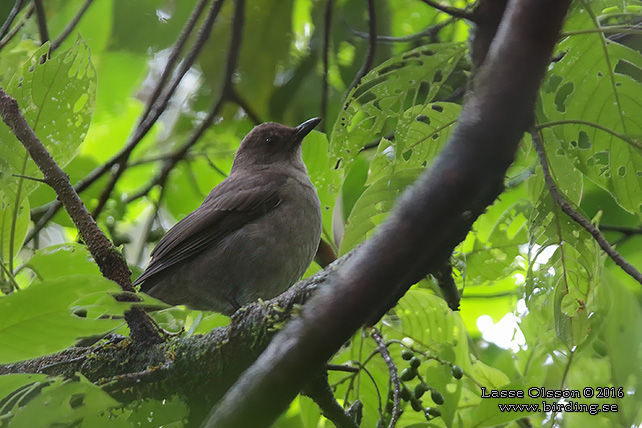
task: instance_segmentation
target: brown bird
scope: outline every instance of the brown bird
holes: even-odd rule
[[[199,208],[184,218],[168,231],[151,253],[151,260],[147,268],[135,281],[133,285],[141,284],[141,291],[172,305],[185,305],[191,309],[216,311],[229,315],[243,305],[258,299],[269,299],[283,292],[302,276],[315,256],[321,233],[321,214],[318,196],[309,178],[301,153],[301,141],[322,119],[313,118],[294,128],[276,123],[266,123],[255,127],[242,141],[235,157],[230,175],[211,191]]]

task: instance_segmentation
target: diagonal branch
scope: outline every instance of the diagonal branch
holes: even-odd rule
[[[22,7],[24,0],[16,0],[13,7],[9,13],[5,21],[0,29],[0,40],[8,33],[10,27],[18,13]]]
[[[99,197],[97,205],[94,209],[93,214],[94,218],[98,218],[118,181],[127,168],[127,162],[132,152],[160,117],[179,84],[198,56],[209,37],[215,21],[218,16],[223,4],[224,0],[215,0],[210,9],[200,30],[197,38],[192,49],[187,55],[182,64],[178,72],[162,96],[153,104],[149,114],[141,118],[136,129],[118,158],[114,165],[117,169],[115,171]],[[195,12],[186,25],[188,27],[196,13]],[[177,46],[181,44],[181,40],[178,40]],[[200,5],[196,6],[197,11]]]
[[[321,106],[321,111],[322,125],[325,130],[325,124],[327,121],[327,111],[329,84],[328,80],[329,66],[329,59],[330,41],[334,0],[326,0],[324,14],[324,28],[323,37],[322,60],[323,66],[322,83]]]
[[[210,33],[211,27],[219,13],[224,0],[215,0],[201,28],[198,38],[183,65],[181,70],[174,78],[172,83],[160,101],[158,98],[175,63],[183,47],[202,12],[201,8],[205,5],[207,0],[201,0],[186,23],[179,38],[176,43],[163,73],[166,77],[161,76],[145,109],[145,113],[139,118],[136,129],[122,150],[116,154],[106,162],[94,170],[74,186],[77,193],[81,193],[116,166],[119,170],[124,166],[135,148],[160,116],[181,79],[188,70],[200,51]],[[25,242],[31,241],[54,216],[63,205],[57,200],[48,204],[41,209],[32,211],[32,217],[36,217],[34,226],[25,238]],[[103,191],[98,206],[104,205],[118,179],[113,177],[123,175],[116,170],[110,181],[108,188]]]
[[[338,428],[358,428],[357,423],[351,418],[337,401],[328,382],[327,373],[324,371],[315,376],[309,384],[305,388],[303,393],[314,401],[319,407],[323,415],[329,420]]]
[[[420,0],[424,3],[432,7],[453,17],[458,18],[467,19],[472,21],[474,19],[473,14],[466,10],[457,8],[450,6],[444,5],[432,0]]]
[[[345,94],[347,94],[362,81],[361,80],[371,68],[374,60],[377,39],[376,28],[376,14],[374,0],[368,0],[368,46],[366,55],[363,64]]]
[[[632,265],[623,258],[606,240],[597,227],[573,208],[570,204],[558,190],[556,185],[551,176],[546,155],[545,150],[539,135],[536,131],[532,131],[531,134],[534,146],[539,158],[542,168],[545,181],[554,202],[559,205],[563,212],[590,233],[606,254],[619,266],[628,274],[642,285],[642,274]]]
[[[390,422],[387,428],[394,428],[401,414],[400,403],[401,400],[400,395],[401,392],[400,383],[397,366],[391,356],[387,346],[380,331],[373,327],[370,334],[377,344],[378,349],[388,368],[390,375],[390,380],[393,390],[393,395],[392,400],[393,405]]]
[[[512,162],[522,135],[532,124],[536,99],[541,81],[546,72],[570,0],[511,0],[503,16],[502,23],[475,81],[474,91],[467,99],[457,126],[447,145],[434,163],[401,198],[396,209],[373,237],[356,250],[354,255],[336,274],[325,288],[273,340],[268,347],[212,410],[204,426],[210,427],[268,427],[285,408],[307,382],[361,325],[374,322],[393,305],[408,288],[449,257],[455,246],[465,238],[473,223],[502,191],[505,173]]]
[[[24,146],[43,174],[44,180],[56,193],[58,198],[65,207],[98,266],[103,276],[118,283],[123,291],[130,293],[135,292],[130,279],[131,273],[123,256],[99,228],[70,183],[68,175],[60,168],[30,126],[20,111],[17,101],[0,88],[0,116],[16,137]],[[131,330],[132,339],[150,343],[158,342],[160,339],[149,318],[140,308],[132,308],[125,313],[125,318]],[[117,298],[123,301],[137,301],[137,297],[129,294]]]
[[[8,44],[24,25],[29,18],[30,18],[34,10],[34,6],[32,2],[26,9],[24,14],[21,18],[12,29],[7,32],[5,37],[0,39],[0,49],[4,48]]]
[[[124,291],[134,292],[130,279],[131,274],[123,257],[99,228],[70,184],[68,176],[56,163],[19,110],[18,103],[0,87],[0,114],[3,120],[17,138],[25,147],[42,172],[46,183],[52,187],[67,210],[82,237],[104,276],[117,282]]]
[[[143,187],[134,193],[128,198],[128,202],[135,200],[147,194],[154,186],[158,185],[162,186],[169,177],[170,173],[179,162],[185,158],[191,149],[198,141],[212,123],[226,102],[239,99],[233,86],[233,77],[236,70],[242,38],[242,31],[244,24],[244,16],[245,0],[237,0],[235,11],[231,38],[228,53],[226,73],[224,78],[219,97],[208,114],[199,126],[189,138],[170,158],[166,159],[159,173]]]
[[[37,17],[37,21],[40,37],[41,44],[45,44],[49,39],[48,31],[47,27],[46,16],[42,0],[33,0],[34,5]]]
[[[52,52],[59,48],[61,44],[65,41],[80,21],[83,16],[92,4],[94,0],[85,0],[84,4],[81,7],[77,13],[72,19],[60,35],[51,43],[50,48],[50,52]]]

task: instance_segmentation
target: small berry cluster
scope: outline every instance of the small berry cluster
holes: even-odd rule
[[[406,348],[401,353],[403,360],[408,361],[408,366],[402,370],[399,376],[402,383],[402,387],[400,391],[400,397],[403,401],[408,402],[414,411],[424,413],[428,421],[441,416],[441,411],[436,407],[428,407],[424,408],[421,398],[426,392],[430,391],[430,397],[435,404],[440,405],[444,404],[444,398],[441,393],[427,384],[417,371],[423,361],[410,349]],[[455,379],[461,379],[463,375],[463,370],[458,365],[452,365],[452,374]],[[388,401],[386,405],[386,413],[391,414],[393,407],[393,392],[391,388],[388,395]],[[412,392],[405,383],[411,381],[416,378],[420,381]]]

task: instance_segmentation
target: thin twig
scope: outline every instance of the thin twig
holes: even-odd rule
[[[460,18],[452,17],[445,21],[428,27],[421,31],[416,33],[398,37],[381,35],[376,35],[376,41],[384,43],[402,43],[411,42],[425,38],[433,37],[444,28]],[[351,29],[351,32],[357,37],[365,39],[369,39],[370,37],[369,33],[367,33]]]
[[[56,163],[29,125],[19,109],[17,102],[0,88],[0,115],[16,137],[25,147],[42,172],[45,180],[56,192],[59,199],[63,202],[73,221],[104,276],[117,282],[124,291],[134,291],[129,278],[130,274],[126,262],[90,216],[81,200],[71,186],[68,177]]]
[[[638,149],[642,149],[642,141],[635,140],[626,136],[626,135],[613,130],[600,124],[588,121],[571,119],[567,119],[565,120],[553,121],[541,123],[535,126],[535,130],[539,131],[540,129],[548,127],[570,124],[583,125],[592,127],[598,129],[607,133],[622,140],[628,144]]]
[[[257,125],[263,122],[263,121],[253,109],[247,102],[238,92],[234,87],[230,87],[229,101],[233,102],[239,106],[256,126]]]
[[[387,346],[380,331],[373,326],[369,334],[377,344],[378,350],[388,367],[391,382],[393,389],[393,408],[391,414],[391,419],[388,428],[394,428],[401,414],[400,402],[401,402],[400,394],[401,388],[401,383],[398,374],[397,366],[391,356]]]
[[[325,124],[327,121],[328,94],[329,88],[328,82],[329,60],[330,39],[331,33],[333,9],[334,0],[326,0],[326,5],[324,13],[324,28],[323,39],[322,58],[323,66],[322,83],[321,106],[322,127],[325,131]]]
[[[326,369],[328,370],[345,372],[352,373],[358,373],[360,369],[357,367],[343,365],[333,364],[328,364],[330,363],[326,364]]]
[[[184,26],[169,56],[162,73],[157,82],[152,93],[147,101],[144,112],[141,117],[144,119],[149,115],[153,105],[160,95],[167,81],[170,76],[179,57],[186,43],[193,31],[199,18],[200,18],[208,0],[199,0],[190,17]]]
[[[220,93],[219,98],[203,121],[186,142],[175,152],[173,156],[164,163],[160,171],[153,179],[127,199],[128,203],[145,195],[156,185],[162,186],[168,178],[170,173],[177,164],[186,157],[189,151],[196,143],[212,123],[225,103],[229,101],[234,92],[233,85],[233,78],[238,62],[238,57],[242,39],[242,31],[244,24],[244,16],[245,0],[237,0],[235,9],[232,33],[228,54],[226,72]]]
[[[21,178],[46,184],[46,182],[44,179],[36,177],[29,176],[21,174],[12,174],[13,177]]]
[[[59,48],[60,46],[67,38],[75,28],[85,13],[92,4],[94,0],[85,0],[84,4],[83,4],[79,10],[66,27],[58,37],[51,43],[50,48],[50,52],[52,52]]]
[[[21,8],[24,0],[16,0],[13,7],[9,13],[5,21],[0,29],[0,40],[8,33],[10,27]]]
[[[37,22],[40,36],[41,44],[46,43],[49,39],[46,20],[46,16],[42,0],[32,0],[36,11],[37,18]]]
[[[28,7],[25,13],[18,22],[7,34],[4,38],[0,40],[0,50],[9,43],[22,27],[31,16],[34,10],[34,6],[32,2]]]
[[[350,418],[343,408],[337,401],[328,382],[327,373],[323,372],[314,377],[308,385],[304,388],[303,393],[314,401],[318,406],[322,414],[338,428],[359,428],[354,420]]]
[[[43,174],[44,179],[54,190],[58,198],[64,205],[79,233],[99,268],[103,276],[118,283],[123,291],[131,293],[135,292],[130,279],[131,273],[123,256],[102,231],[91,216],[80,198],[73,188],[66,173],[61,169],[41,142],[20,111],[17,101],[6,93],[0,87],[0,116],[15,136],[27,150],[29,154]],[[125,312],[125,318],[130,328],[132,340],[148,343],[159,342],[161,339],[150,324],[151,320],[141,308],[133,307]]]
[[[81,193],[117,165],[124,165],[134,149],[146,134],[163,111],[159,108],[167,105],[162,103],[155,107],[155,117],[150,118],[150,113],[178,57],[186,41],[193,30],[195,23],[198,19],[207,0],[201,0],[184,26],[165,67],[164,71],[147,103],[144,112],[138,120],[136,130],[123,149],[102,165],[96,168],[89,174],[78,182],[74,187],[77,193]],[[25,239],[25,242],[30,242],[55,215],[61,207],[61,202],[57,200],[51,202],[44,213],[37,220]],[[209,21],[213,25],[224,0],[215,0],[199,34],[199,38],[209,35],[209,31],[205,31]],[[179,81],[193,62],[185,60],[182,74],[178,73],[173,82]],[[192,50],[191,57],[195,57],[194,52],[199,52],[204,43],[197,40]],[[174,90],[167,90],[164,97],[168,100]],[[112,176],[111,186],[115,186],[115,181]],[[103,191],[103,194],[111,193],[112,189],[107,192]],[[106,201],[105,197],[105,201],[98,204],[103,206]],[[95,212],[101,212],[97,208]],[[185,67],[188,62],[189,66]]]
[[[134,149],[142,139],[146,135],[163,112],[179,84],[198,56],[201,50],[209,38],[214,23],[221,9],[224,0],[215,0],[202,26],[192,49],[187,55],[181,65],[179,70],[172,80],[171,83],[160,98],[154,103],[148,116],[143,119],[139,124],[116,163],[117,169],[99,197],[97,205],[94,209],[93,214],[94,218],[98,218],[118,181],[126,169],[127,161]]]
[[[374,1],[372,0],[368,0],[368,49],[361,68],[360,69],[346,92],[346,97],[349,92],[360,83],[362,78],[364,77],[371,68],[374,60],[377,39],[376,30],[376,15]]]
[[[4,260],[0,260],[0,264],[2,271],[6,274],[9,281],[11,288],[8,290],[11,292],[16,290],[20,290],[20,287],[16,281],[13,272],[5,265]]]
[[[591,222],[576,211],[558,190],[556,184],[551,176],[544,147],[538,133],[533,130],[531,134],[534,146],[539,158],[542,168],[546,184],[555,203],[557,203],[565,214],[566,214],[593,236],[596,241],[609,257],[628,274],[642,285],[642,274],[632,265],[625,260],[606,240],[597,228]]]
[[[623,234],[628,236],[633,235],[642,235],[642,227],[636,227],[638,228],[632,227],[612,225],[599,225],[599,229],[602,231],[608,231],[619,232]]]
[[[473,15],[469,11],[441,4],[436,2],[432,0],[420,0],[424,3],[434,8],[451,16],[455,17],[469,20],[473,21]]]

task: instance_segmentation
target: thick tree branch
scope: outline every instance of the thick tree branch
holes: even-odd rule
[[[279,296],[267,302],[253,303],[241,309],[233,316],[229,326],[215,329],[207,334],[173,339],[171,342],[148,345],[122,340],[115,344],[90,348],[71,348],[58,354],[0,367],[0,375],[16,373],[43,373],[70,377],[79,372],[93,382],[101,385],[117,399],[126,402],[137,399],[154,398],[163,399],[178,395],[190,408],[190,418],[197,424],[201,421],[215,402],[219,400],[245,369],[249,367],[291,316],[299,312],[300,306],[309,300],[351,255],[347,255],[328,268],[297,284]],[[348,371],[353,372],[358,369],[343,367]]]
[[[206,427],[267,427],[285,408],[307,382],[360,326],[378,319],[410,286],[448,258],[452,250],[466,235],[475,220],[502,191],[505,173],[514,158],[518,142],[531,124],[539,84],[545,73],[570,0],[512,0],[508,6],[498,32],[475,82],[475,92],[468,97],[457,126],[446,147],[429,170],[403,195],[397,208],[373,238],[366,242],[334,277],[331,286],[321,291],[304,309],[270,344],[266,350],[209,414]]]
[[[587,231],[596,241],[607,255],[628,274],[642,285],[642,274],[632,265],[628,262],[609,244],[596,226],[574,209],[571,205],[558,190],[556,184],[551,176],[544,147],[538,133],[534,131],[531,134],[534,146],[539,158],[540,163],[542,167],[544,178],[550,194],[553,200],[562,210],[567,215]]]

